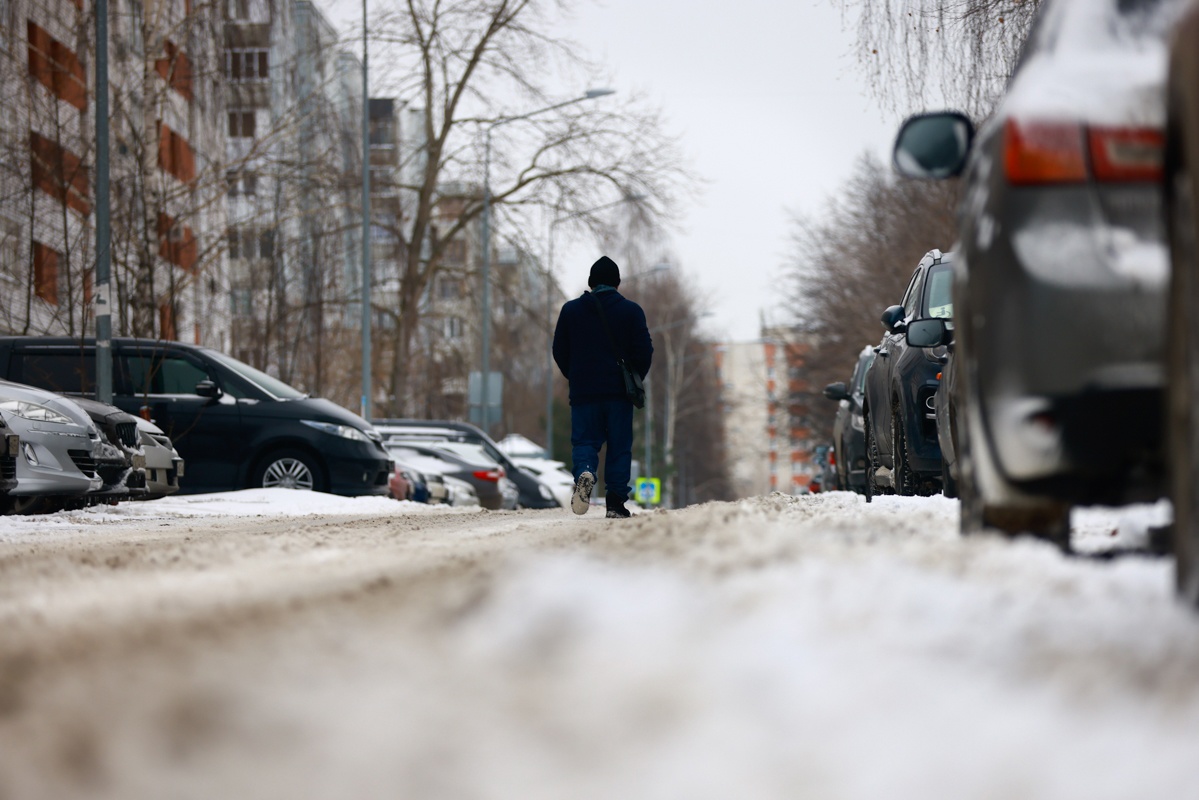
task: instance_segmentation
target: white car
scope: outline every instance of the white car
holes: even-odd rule
[[[512,456],[512,460],[520,467],[534,476],[541,484],[547,488],[562,507],[569,507],[570,499],[574,489],[574,478],[563,462],[544,458],[520,456]]]

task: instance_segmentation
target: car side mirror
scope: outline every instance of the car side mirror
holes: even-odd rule
[[[955,177],[961,174],[965,167],[975,131],[969,118],[958,112],[944,111],[912,116],[903,123],[897,137],[893,152],[893,161],[895,168],[900,174],[910,178],[941,179]]]
[[[913,321],[907,327],[905,335],[909,346],[925,348],[937,347],[949,344],[952,339],[952,334],[943,318],[929,318]]]
[[[823,391],[823,395],[830,400],[838,401],[850,399],[850,395],[844,382],[835,382],[826,386]]]
[[[222,394],[221,390],[212,380],[202,380],[197,383],[195,387],[195,392],[198,396],[208,398],[219,398]]]
[[[880,317],[880,320],[886,329],[892,333],[897,333],[903,330],[903,325],[905,314],[903,306],[895,305],[887,308]]]

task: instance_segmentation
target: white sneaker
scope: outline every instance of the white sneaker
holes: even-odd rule
[[[582,515],[586,513],[590,505],[590,498],[596,479],[594,474],[589,471],[583,471],[576,481],[575,488],[571,500],[571,508],[575,514]]]

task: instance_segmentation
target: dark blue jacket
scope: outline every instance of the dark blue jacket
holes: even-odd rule
[[[621,296],[617,291],[604,291],[595,296],[589,292],[564,304],[558,319],[553,342],[553,356],[560,370],[570,383],[570,405],[609,400],[625,399],[624,382],[611,344],[605,332],[596,307],[596,297],[601,303],[614,339],[628,366],[644,378],[650,369],[653,350],[644,312],[638,304]]]

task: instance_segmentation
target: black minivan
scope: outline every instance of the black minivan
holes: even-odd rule
[[[187,463],[187,475],[180,492],[195,493],[262,487],[310,489],[344,495],[387,494],[392,464],[377,432],[362,418],[328,400],[310,397],[267,374],[215,350],[179,342],[149,339],[119,338],[113,339],[113,404],[128,412],[152,420],[165,431]],[[94,338],[26,336],[0,338],[0,378],[67,394],[94,396],[95,354]]]

